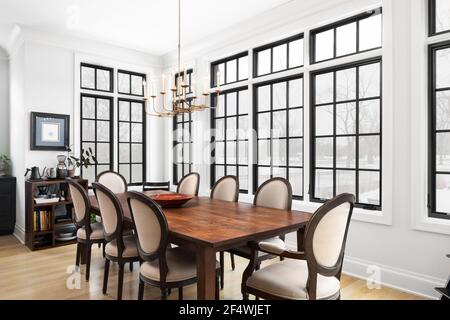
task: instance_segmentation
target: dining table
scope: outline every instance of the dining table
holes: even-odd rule
[[[296,232],[298,250],[302,250],[302,245],[305,226],[311,218],[311,213],[291,210],[289,211],[257,206],[248,203],[238,202],[227,202],[205,197],[194,197],[180,208],[163,208],[167,220],[169,229],[169,242],[176,245],[192,250],[196,253],[197,269],[197,299],[202,300],[215,300],[216,274],[216,253],[247,245],[250,241],[260,241],[274,237]],[[115,195],[122,206],[124,223],[132,227],[132,219],[127,199],[126,193],[120,193]],[[95,196],[90,196],[91,209],[94,214],[101,215],[98,203]],[[143,193],[150,197],[164,193],[171,193],[166,191],[148,191]]]

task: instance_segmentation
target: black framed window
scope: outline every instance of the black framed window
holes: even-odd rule
[[[310,49],[311,63],[315,63],[334,59],[340,57],[347,56],[380,48],[382,47],[382,9],[379,8],[335,23],[312,30],[310,37]]]
[[[184,113],[180,114],[173,118],[174,138],[173,145],[174,149],[173,170],[173,184],[178,185],[181,179],[186,175],[192,172],[193,165],[192,156],[193,139],[192,138],[192,128],[193,122],[191,113]]]
[[[144,101],[137,100],[118,98],[118,167],[119,173],[123,175],[127,181],[129,185],[141,185],[145,182],[146,172],[146,131],[145,110]]]
[[[187,89],[187,94],[191,94],[193,92],[192,89],[192,83],[193,69],[190,69],[186,71],[186,82],[184,72],[178,73],[175,76],[175,84],[178,84],[178,81],[181,81],[180,86],[180,91],[178,94],[178,95],[182,95],[183,94],[183,90],[181,89],[181,85],[185,84],[184,83],[188,86]]]
[[[216,87],[219,85],[225,85],[235,83],[242,81],[248,80],[248,67],[249,69],[248,51],[243,53],[214,62],[211,65],[211,87]]]
[[[311,201],[322,202],[342,193],[356,194],[357,205],[367,209],[380,210],[382,201],[381,179],[382,161],[382,96],[381,59],[377,58],[319,71],[311,75],[311,158]]]
[[[133,96],[144,97],[144,87],[143,85],[146,80],[146,74],[137,73],[123,70],[118,70],[117,75],[118,79],[117,83],[118,87],[117,89],[119,94],[124,94]]]
[[[254,167],[254,191],[266,180],[275,177],[282,177],[290,180],[293,190],[293,196],[297,199],[303,199],[303,82],[303,74],[258,84],[254,86],[254,129],[257,133],[256,160]]]
[[[254,64],[253,69],[254,77],[257,77],[270,74],[288,70],[300,67],[304,65],[304,44],[303,33],[295,36],[285,39],[254,49],[253,53],[254,57]]]
[[[444,33],[450,32],[450,1],[446,0],[429,0],[429,32],[430,36],[436,35]]]
[[[81,168],[81,173],[82,177],[89,180],[90,182],[95,181],[95,177],[102,172],[113,169],[113,143],[113,99],[110,97],[97,95],[81,94],[81,148],[87,150],[91,149],[96,156],[98,164],[87,168]]]
[[[212,145],[213,149],[212,154],[213,161],[211,167],[211,187],[221,178],[226,175],[238,176],[240,187],[242,193],[247,193],[249,186],[249,168],[248,164],[249,146],[249,110],[248,87],[243,87],[222,92],[218,98],[214,94],[210,104],[216,108],[211,110],[211,127],[215,134],[212,139]]]
[[[114,85],[113,74],[113,69],[101,66],[83,63],[81,63],[80,68],[81,68],[80,85],[81,89],[93,90],[98,91],[109,92],[113,92]]]
[[[430,97],[429,118],[430,138],[429,149],[429,206],[430,216],[434,217],[450,219],[450,117],[450,41],[436,44],[429,46],[430,74]]]

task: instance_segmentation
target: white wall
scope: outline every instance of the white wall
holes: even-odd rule
[[[0,47],[0,116],[0,154],[4,153],[9,155],[9,91],[9,60],[8,56],[4,50]]]

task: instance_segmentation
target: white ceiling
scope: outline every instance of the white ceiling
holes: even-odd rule
[[[41,0],[37,1],[25,0],[0,0],[0,25],[11,26],[18,24],[43,31],[61,33],[105,42],[143,51],[157,55],[161,55],[175,49],[177,45],[177,0]],[[211,35],[291,1],[300,1],[309,5],[313,4],[315,0],[182,0],[182,41],[184,45],[192,44]],[[3,38],[0,43],[5,42]]]

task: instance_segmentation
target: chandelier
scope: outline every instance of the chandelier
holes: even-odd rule
[[[178,0],[178,71],[177,76],[170,75],[175,81],[169,80],[170,93],[171,95],[170,102],[166,107],[166,98],[168,94],[166,90],[166,78],[163,73],[160,86],[160,99],[162,102],[158,108],[157,103],[158,98],[156,81],[152,81],[151,86],[151,94],[149,98],[148,93],[148,86],[146,81],[143,82],[145,111],[148,115],[158,117],[174,117],[181,114],[190,113],[197,111],[203,111],[207,109],[216,109],[218,106],[219,96],[221,92],[220,83],[214,91],[217,96],[215,108],[208,106],[208,102],[210,94],[206,80],[201,98],[197,96],[196,87],[194,83],[187,84],[187,71],[185,66],[182,74],[181,51],[181,0]],[[192,88],[191,92],[187,92],[189,88]],[[220,79],[220,74],[218,73],[218,79]],[[150,100],[152,107],[149,107]]]

